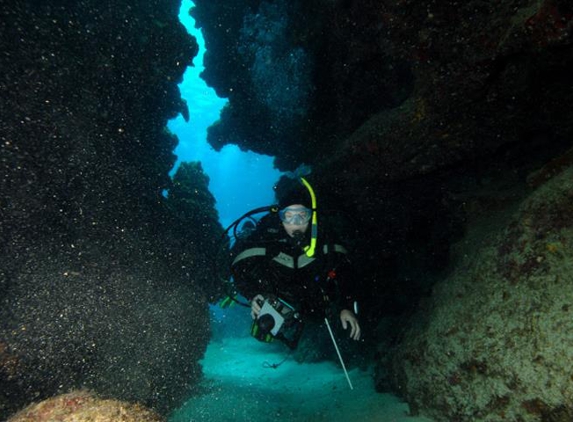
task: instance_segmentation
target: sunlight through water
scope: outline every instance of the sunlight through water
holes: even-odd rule
[[[169,122],[168,127],[179,139],[179,143],[174,152],[178,158],[171,174],[173,175],[181,162],[200,161],[205,172],[210,178],[209,189],[215,197],[217,202],[216,206],[221,223],[225,227],[241,215],[253,208],[273,204],[272,186],[282,174],[273,167],[273,157],[242,151],[235,145],[227,145],[218,153],[207,142],[207,128],[218,120],[220,111],[227,101],[217,96],[214,90],[207,86],[205,82],[199,75],[204,70],[203,59],[205,44],[201,31],[195,27],[194,21],[187,11],[195,5],[189,0],[182,0],[179,18],[189,33],[195,37],[199,45],[199,53],[194,59],[194,66],[190,66],[185,72],[183,81],[179,86],[182,98],[186,100],[189,110],[189,123],[185,121],[181,115]]]

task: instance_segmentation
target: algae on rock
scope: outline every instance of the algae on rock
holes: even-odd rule
[[[415,322],[406,331],[400,344],[392,352],[391,370],[394,387],[403,394],[414,408],[439,420],[478,421],[520,420],[525,421],[556,420],[573,412],[573,391],[571,363],[573,356],[573,264],[570,258],[573,250],[573,166],[531,193],[522,203],[510,223],[490,243],[478,250],[465,250],[466,256],[457,263],[447,278],[437,284],[427,307],[416,316]]]

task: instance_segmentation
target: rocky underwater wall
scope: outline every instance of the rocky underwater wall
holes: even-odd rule
[[[573,262],[570,257],[573,246],[573,165],[538,188],[519,204],[518,209],[504,226],[481,223],[474,236],[469,236],[456,248],[459,259],[447,277],[435,286],[432,297],[425,302],[414,323],[403,333],[398,346],[390,354],[392,378],[396,389],[405,396],[415,412],[419,410],[441,421],[569,421],[573,419],[573,390],[571,362],[573,358]]]
[[[0,419],[29,402],[85,386],[103,396],[144,403],[165,414],[182,402],[201,376],[199,363],[209,338],[207,300],[213,293],[218,271],[211,265],[222,229],[215,222],[209,226],[211,237],[205,235],[205,228],[187,218],[199,209],[216,216],[214,201],[206,189],[208,181],[198,174],[195,189],[204,199],[183,204],[164,199],[161,191],[172,188],[168,173],[176,160],[172,152],[178,140],[165,130],[167,120],[186,110],[176,85],[198,49],[178,20],[178,0],[112,1],[0,1],[0,348]]]

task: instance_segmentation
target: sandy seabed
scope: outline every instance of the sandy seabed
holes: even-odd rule
[[[228,421],[332,421],[425,422],[432,422],[426,418],[409,416],[409,406],[392,394],[380,394],[375,391],[371,372],[353,368],[348,374],[355,389],[351,390],[341,368],[333,362],[309,363],[298,363],[290,357],[276,369],[265,367],[266,363],[271,364],[280,363],[288,354],[288,349],[280,344],[263,344],[251,338],[230,337],[218,342],[211,342],[202,363],[204,369],[205,379],[202,385],[203,393],[191,399],[170,417],[169,422]]]

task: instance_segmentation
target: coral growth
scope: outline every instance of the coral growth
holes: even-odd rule
[[[573,410],[570,361],[573,357],[573,323],[569,312],[573,303],[573,264],[569,258],[573,247],[573,166],[540,187],[524,200],[510,223],[495,235],[491,233],[482,235],[490,240],[478,250],[473,242],[466,240],[465,258],[459,261],[446,279],[436,285],[431,302],[406,332],[403,341],[394,351],[392,370],[395,388],[407,397],[412,407],[439,420],[455,421],[570,421]]]
[[[65,422],[160,422],[165,421],[160,416],[138,404],[128,403],[110,399],[101,399],[86,391],[75,391],[70,393],[57,396],[29,406],[8,419],[8,422],[48,422],[52,421]]]
[[[507,227],[497,249],[497,270],[511,283],[517,283],[534,274],[547,274],[551,267],[551,260],[557,256],[563,257],[563,246],[566,242],[566,238],[562,235],[560,231],[573,227],[573,222],[570,216],[573,205],[573,195],[565,182],[558,183],[562,188],[556,191],[552,188],[539,190],[541,199],[531,201],[523,209],[522,218],[515,221]],[[551,162],[543,167],[544,171],[553,175],[563,171],[563,159],[558,159]]]

